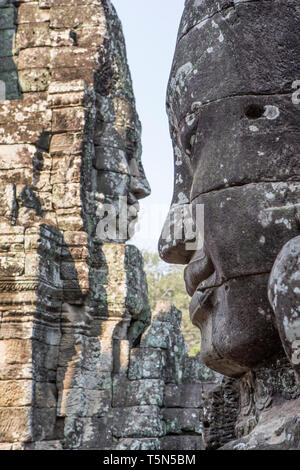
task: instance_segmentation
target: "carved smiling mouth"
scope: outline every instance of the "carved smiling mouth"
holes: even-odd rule
[[[129,222],[132,220],[138,219],[140,210],[140,207],[139,202],[135,201],[136,202],[130,202],[132,201],[128,200],[128,209],[127,214]]]
[[[212,286],[211,282],[206,286],[208,280],[213,281],[212,277],[215,273],[215,269],[213,264],[210,258],[206,253],[205,249],[201,249],[194,254],[191,260],[185,269],[184,273],[184,277],[187,293],[192,297],[197,289],[199,288],[202,290],[208,287]]]
[[[193,324],[199,327],[199,319],[201,322],[201,317],[207,315],[207,310],[208,302],[217,284],[217,277],[215,269],[211,260],[205,251],[205,248],[196,252],[189,263],[184,272],[184,276],[187,292],[192,298],[190,304],[190,317]]]

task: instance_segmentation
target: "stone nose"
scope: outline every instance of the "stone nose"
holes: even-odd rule
[[[158,249],[160,257],[166,262],[172,264],[188,264],[195,251],[196,239],[196,234],[190,231],[186,231],[187,223],[185,210],[186,204],[172,204],[165,222],[158,244]]]
[[[132,159],[129,164],[130,176],[130,183],[129,192],[133,199],[137,200],[145,198],[151,194],[151,189],[148,181],[145,175],[143,167],[141,163],[139,163],[134,159]]]

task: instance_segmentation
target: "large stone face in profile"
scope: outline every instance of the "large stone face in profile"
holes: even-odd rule
[[[204,209],[204,226],[196,228],[204,239],[203,247],[196,252],[188,248],[188,239],[177,240],[174,233],[168,238],[162,235],[160,243],[160,254],[166,261],[188,264],[185,274],[187,289],[192,298],[191,311],[192,319],[202,330],[202,353],[212,368],[229,375],[241,375],[247,367],[251,368],[282,349],[267,300],[267,279],[277,255],[283,245],[300,232],[295,210],[300,198],[299,175],[299,108],[292,103],[293,83],[300,74],[298,58],[300,47],[298,33],[300,22],[297,2],[229,2],[197,1],[191,0],[186,2],[177,42],[168,88],[167,104],[175,158],[175,182],[171,213],[176,207],[191,203],[194,222],[197,206]]]
[[[175,217],[169,237],[165,226],[159,244],[161,257],[168,262],[187,264],[185,275],[187,291],[192,298],[190,306],[191,319],[201,330],[201,357],[209,367],[226,375],[238,377],[240,388],[240,409],[235,428],[235,438],[223,448],[234,449],[286,449],[299,447],[298,410],[299,385],[295,371],[299,371],[299,292],[299,242],[300,161],[299,156],[299,108],[293,94],[300,72],[298,57],[300,49],[299,32],[300,21],[298,1],[239,1],[187,0],[180,26],[168,89],[167,104],[174,150],[175,174],[174,192],[170,214],[190,203],[190,213],[196,226],[196,237],[202,244],[195,249],[190,248],[191,235],[179,239]],[[197,208],[204,212],[204,222],[197,219]],[[268,286],[272,309],[268,301]]]
[[[141,160],[140,124],[136,111],[121,25],[110,0],[49,0],[17,2],[2,0],[0,4],[0,79],[6,86],[6,100],[0,103],[0,449],[82,449],[133,450],[186,449],[197,450],[226,443],[233,434],[237,404],[237,393],[230,383],[228,397],[223,400],[221,379],[196,358],[188,357],[180,326],[181,314],[174,306],[162,300],[151,317],[142,256],[138,249],[124,243],[132,234],[138,210],[138,200],[148,195],[150,191]],[[112,216],[111,223],[123,221],[122,233],[106,233],[106,209]],[[202,427],[205,412],[210,426],[205,433]],[[210,393],[221,397],[218,404],[208,399]],[[223,422],[227,425],[226,437],[218,431]],[[224,417],[219,413],[220,405],[225,412]]]

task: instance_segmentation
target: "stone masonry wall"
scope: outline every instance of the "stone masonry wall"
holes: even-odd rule
[[[157,449],[170,450],[202,450],[210,445],[206,430],[211,426],[215,418],[206,420],[207,428],[203,428],[205,410],[205,399],[211,391],[219,387],[217,375],[204,366],[197,358],[188,357],[183,337],[180,330],[181,320],[181,313],[167,301],[160,301],[153,312],[151,324],[143,333],[138,347],[131,349],[130,354],[129,369],[114,378],[113,397],[113,436],[118,439],[117,449],[124,450],[132,449],[139,450]],[[215,415],[215,410],[210,409],[211,415]]]

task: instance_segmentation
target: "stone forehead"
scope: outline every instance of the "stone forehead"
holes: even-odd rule
[[[183,36],[191,29],[202,21],[203,21],[219,12],[222,12],[226,14],[226,10],[232,10],[240,7],[241,5],[246,4],[263,3],[262,1],[252,0],[185,0],[185,5],[179,29],[178,36],[178,41]],[[291,6],[297,6],[297,0],[289,0],[284,3],[287,3]]]
[[[297,13],[299,6],[294,0],[287,3],[282,0],[275,2],[225,2],[218,3],[210,1],[200,2],[190,0],[186,4],[182,20],[169,83],[167,100],[169,114],[178,120],[190,112],[194,102],[204,104],[214,100],[226,98],[238,94],[269,94],[272,89],[281,93],[291,92],[291,83],[300,75],[298,58],[300,17]],[[284,26],[289,23],[289,30]],[[272,43],[272,53],[269,52]]]
[[[217,2],[216,0],[186,0],[183,15],[182,17],[178,34],[178,40],[197,24],[202,21],[218,12],[230,7],[232,8],[235,3],[239,3],[239,1],[221,0]]]

